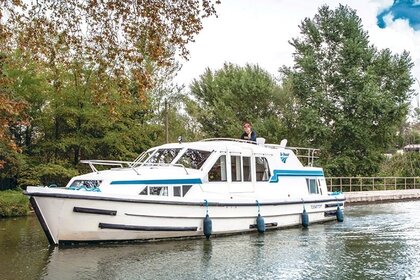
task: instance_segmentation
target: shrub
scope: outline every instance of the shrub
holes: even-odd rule
[[[23,194],[21,190],[7,190],[5,191],[0,191],[0,217],[9,217],[24,216],[28,214],[29,210],[29,204],[28,197]]]

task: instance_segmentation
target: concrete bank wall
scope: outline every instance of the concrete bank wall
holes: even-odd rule
[[[396,190],[374,191],[350,192],[344,192],[346,199],[346,203],[354,204],[359,203],[375,203],[395,201],[414,200],[420,200],[420,189],[412,189],[408,190]]]

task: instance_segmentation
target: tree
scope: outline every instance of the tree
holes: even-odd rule
[[[17,153],[21,150],[20,149],[16,142],[13,134],[9,127],[13,126],[17,127],[26,124],[27,116],[24,112],[28,104],[22,99],[13,99],[13,96],[11,86],[12,81],[7,76],[4,72],[5,61],[6,57],[0,53],[0,169],[3,174],[14,173],[10,170],[14,168],[12,162],[16,162]],[[2,170],[7,167],[8,170]],[[5,165],[9,162],[9,166]]]
[[[289,104],[281,102],[287,99],[282,91],[276,83],[273,77],[266,71],[255,65],[247,65],[243,67],[228,63],[226,63],[223,68],[214,72],[208,69],[197,79],[194,80],[190,87],[191,97],[187,105],[188,111],[198,122],[208,137],[230,137],[237,138],[241,133],[241,123],[246,120],[251,122],[257,131],[258,136],[267,138],[268,141],[279,142],[279,137],[284,137],[285,127],[281,125],[281,120],[284,116],[283,110]]]
[[[202,19],[215,14],[215,6],[219,1],[205,0],[167,1],[85,1],[72,0],[63,2],[43,0],[33,2],[0,0],[0,50],[8,60],[5,66],[9,92],[7,109],[13,107],[7,114],[7,119],[0,116],[0,123],[8,123],[6,131],[13,143],[24,152],[24,175],[18,168],[14,169],[25,182],[48,184],[60,177],[72,176],[80,167],[78,163],[80,159],[99,158],[131,159],[137,154],[154,144],[163,130],[162,125],[154,123],[155,111],[153,107],[155,100],[153,89],[159,86],[161,73],[176,66],[177,58],[188,58],[187,45],[202,28]],[[22,125],[9,122],[13,118],[19,121],[18,112],[22,111],[20,104],[26,104],[25,111],[28,115],[28,121]]]
[[[94,67],[118,77],[129,76],[137,85],[139,94],[143,94],[154,85],[153,73],[156,69],[173,65],[177,56],[188,58],[188,50],[186,46],[202,28],[202,19],[216,14],[214,5],[220,1],[204,0],[170,1],[89,1],[71,0],[63,2],[44,0],[32,2],[4,0],[0,0],[0,51],[10,52],[17,48],[26,55],[49,64],[51,69],[55,69],[55,65],[74,63],[75,59],[84,63],[85,66]]]
[[[416,152],[406,152],[402,154],[395,154],[389,159],[383,162],[380,169],[379,176],[390,177],[417,177],[420,173],[420,153]]]
[[[299,131],[303,144],[322,148],[322,160],[329,176],[340,176],[372,175],[377,172],[382,158],[381,154],[389,148],[397,134],[399,127],[407,116],[411,92],[410,87],[413,81],[410,72],[413,65],[408,53],[392,54],[389,49],[379,50],[369,44],[368,34],[363,29],[361,21],[354,10],[346,6],[341,5],[333,11],[327,6],[322,6],[312,20],[307,18],[300,24],[301,36],[293,39],[289,43],[295,48],[293,68],[283,67],[281,71],[292,86],[292,90],[297,99]]]
[[[159,94],[160,98],[156,100],[155,105],[156,111],[154,115],[153,122],[156,126],[164,127],[165,131],[161,130],[157,136],[156,143],[166,143],[166,139],[169,142],[177,142],[180,136],[183,141],[193,141],[203,139],[202,131],[197,126],[197,124],[191,116],[187,113],[185,105],[189,101],[182,92],[183,88],[174,86],[174,88],[168,87],[160,88],[164,91]],[[166,133],[168,134],[167,139],[166,138]]]

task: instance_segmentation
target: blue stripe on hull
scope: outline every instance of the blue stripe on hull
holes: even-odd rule
[[[201,179],[197,178],[192,178],[194,179],[167,179],[147,180],[137,180],[117,181],[113,181],[109,184],[114,185],[127,185],[140,184],[145,185],[143,184],[150,185],[165,185],[186,184],[200,184],[202,183]]]
[[[270,183],[275,183],[279,181],[279,177],[323,177],[324,175],[323,171],[321,170],[273,170],[273,175],[270,180]]]

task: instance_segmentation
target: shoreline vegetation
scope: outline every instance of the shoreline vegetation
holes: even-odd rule
[[[28,215],[30,211],[29,201],[28,197],[23,194],[22,190],[6,190],[4,191],[0,191],[0,219],[3,218],[15,217],[24,216]]]

